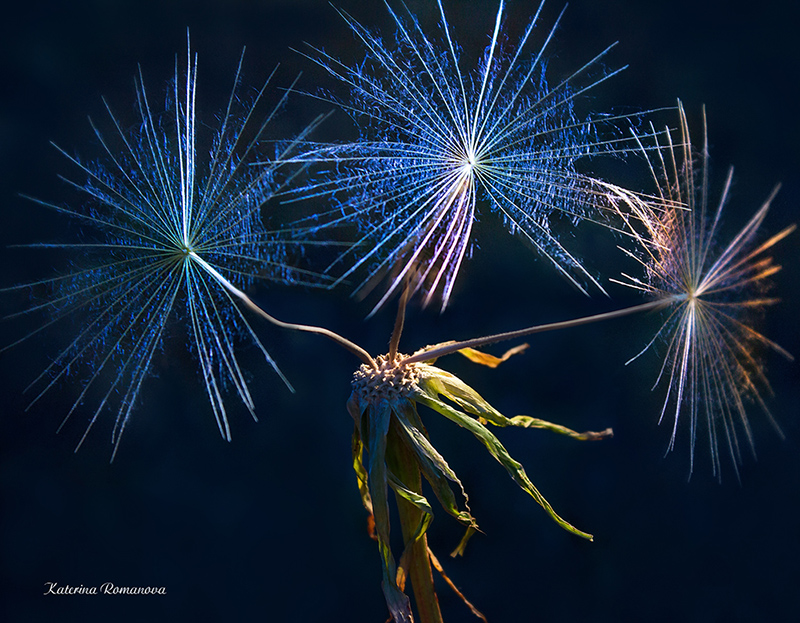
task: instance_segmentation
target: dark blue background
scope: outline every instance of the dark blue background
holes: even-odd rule
[[[25,389],[54,351],[47,339],[32,339],[0,355],[0,505],[0,618],[4,621],[383,621],[387,615],[381,592],[378,553],[369,539],[350,464],[351,421],[344,408],[355,360],[325,340],[285,333],[254,323],[298,391],[291,396],[251,350],[245,351],[261,422],[233,410],[233,443],[222,442],[178,331],[168,342],[112,465],[109,426],[99,425],[78,454],[72,454],[87,414],[79,410],[59,436],[54,433],[76,391],[66,384],[25,414]],[[474,537],[463,560],[445,556],[460,538],[460,528],[441,511],[431,528],[431,543],[459,588],[493,621],[797,621],[800,566],[798,367],[771,355],[766,364],[777,395],[768,402],[787,435],[782,442],[755,408],[751,410],[759,459],[745,458],[740,485],[726,462],[721,486],[715,483],[702,439],[694,476],[688,483],[688,444],[683,436],[675,452],[663,459],[670,428],[656,426],[662,393],[649,393],[659,362],[652,355],[624,368],[655,328],[657,319],[644,317],[533,338],[530,351],[492,372],[456,359],[444,362],[506,414],[531,413],[580,429],[615,428],[613,441],[585,445],[534,431],[501,431],[501,438],[559,512],[597,538],[590,544],[559,530],[468,434],[423,413],[434,440],[471,492],[472,508],[486,534]],[[301,69],[304,88],[337,87],[290,49],[308,41],[345,58],[354,58],[353,37],[324,0],[180,2],[135,1],[58,3],[30,0],[6,15],[0,30],[0,248],[4,286],[48,275],[55,259],[37,251],[4,248],[9,243],[56,239],[65,227],[54,215],[16,196],[19,191],[58,201],[65,187],[55,177],[69,166],[47,141],[90,155],[100,153],[85,115],[105,122],[101,95],[118,111],[130,112],[137,62],[141,64],[153,101],[160,102],[177,54],[184,54],[187,25],[200,58],[198,96],[202,112],[222,108],[242,45],[246,45],[245,80],[257,85],[280,60],[277,82],[286,86]],[[631,67],[592,95],[594,109],[667,107],[681,96],[697,132],[701,103],[707,104],[716,190],[730,163],[738,172],[724,231],[731,237],[779,180],[784,183],[764,229],[770,234],[797,220],[800,201],[797,17],[787,3],[773,0],[748,5],[716,1],[635,2],[575,0],[568,10],[555,47],[557,65],[573,69],[611,42],[621,40],[609,63]],[[404,342],[406,349],[610,309],[636,300],[630,292],[612,288],[613,301],[581,297],[487,215],[477,229],[479,247],[465,267],[451,309],[441,316],[412,310]],[[363,321],[369,307],[340,293],[272,289],[257,294],[277,317],[326,326],[351,337],[375,354],[386,349],[393,311]],[[776,279],[783,304],[769,310],[762,328],[791,352],[798,354],[798,234],[774,250],[785,269]],[[469,53],[481,51],[494,21],[495,3],[451,0],[445,4],[457,35]],[[164,597],[42,596],[47,581],[76,585],[166,586]],[[381,3],[337,2],[364,23],[386,28],[390,22]],[[282,122],[293,133],[322,109],[311,101],[295,97]],[[523,29],[536,3],[516,0],[508,7],[512,41]],[[472,620],[463,605],[442,585],[440,595],[447,621]],[[33,326],[20,320],[0,322],[0,345],[12,342]],[[595,267],[612,277],[623,265],[586,247]],[[432,2],[409,2],[429,28],[437,18]],[[335,115],[318,136],[348,134],[346,118]],[[621,168],[608,174],[647,191],[642,175]],[[5,313],[23,308],[22,298],[4,293],[0,302]],[[561,7],[554,0],[544,11],[551,22]]]

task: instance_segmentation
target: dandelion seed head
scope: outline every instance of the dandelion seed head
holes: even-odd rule
[[[189,50],[184,75],[176,62],[174,82],[167,91],[166,113],[155,112],[140,72],[136,84],[135,125],[124,124],[107,103],[109,130],[91,123],[103,154],[91,163],[58,148],[84,179],[63,178],[81,199],[71,204],[56,204],[30,197],[35,203],[55,210],[80,226],[80,241],[29,245],[35,248],[68,250],[75,255],[70,272],[14,289],[48,290],[48,298],[35,302],[24,314],[44,313],[45,324],[22,340],[35,337],[41,330],[62,327],[74,319],[73,336],[29,388],[35,402],[75,370],[84,376],[81,390],[64,420],[90,399],[95,400],[83,440],[102,413],[111,412],[115,418],[112,440],[115,453],[145,380],[153,371],[154,359],[169,334],[182,327],[180,338],[198,361],[201,381],[224,439],[232,437],[227,414],[228,394],[232,393],[255,418],[255,406],[234,346],[243,338],[256,346],[278,374],[282,375],[232,297],[231,288],[247,289],[256,278],[291,284],[305,280],[304,272],[290,266],[288,242],[263,226],[261,209],[277,188],[273,166],[251,166],[260,150],[265,125],[252,129],[254,113],[260,106],[263,89],[246,105],[238,97],[241,61],[228,104],[215,129],[208,128],[196,118],[197,57]]]
[[[765,350],[773,350],[791,360],[790,354],[752,327],[759,314],[778,300],[768,295],[772,277],[781,268],[765,253],[794,229],[793,225],[759,244],[757,234],[776,194],[777,187],[726,247],[717,242],[723,209],[728,203],[733,173],[730,169],[716,207],[711,202],[708,173],[708,145],[704,127],[704,148],[698,155],[693,151],[684,109],[680,106],[680,140],[659,145],[648,158],[658,191],[653,212],[641,221],[642,231],[634,232],[644,252],[638,259],[645,269],[645,280],[628,277],[623,283],[671,303],[661,328],[642,353],[660,341],[667,348],[656,384],[666,385],[666,397],[660,418],[673,420],[669,449],[674,448],[679,421],[688,420],[692,468],[698,430],[705,424],[714,473],[720,475],[720,451],[726,446],[737,469],[741,461],[741,436],[754,453],[754,442],[747,407],[754,402],[781,433],[764,400],[764,393],[772,393],[760,357]]]
[[[365,268],[364,290],[388,272],[391,281],[377,308],[413,276],[426,305],[436,301],[446,307],[462,264],[472,248],[478,203],[485,204],[501,218],[511,232],[518,233],[579,288],[598,283],[551,229],[551,218],[564,215],[571,224],[583,219],[602,221],[609,202],[597,181],[579,173],[575,164],[583,157],[614,150],[613,144],[597,137],[598,118],[580,118],[575,111],[576,98],[617,72],[602,69],[600,62],[607,49],[567,78],[552,85],[548,82],[546,59],[554,30],[539,32],[539,9],[515,47],[505,42],[503,34],[504,6],[500,3],[489,43],[478,64],[464,59],[441,3],[438,33],[428,34],[413,15],[399,14],[387,5],[396,29],[394,40],[386,40],[367,30],[347,14],[342,14],[364,50],[364,62],[347,67],[321,50],[312,49],[309,57],[350,89],[350,100],[329,97],[354,118],[363,136],[356,142],[334,145],[310,145],[299,160],[329,165],[329,171],[295,192],[298,197],[332,197],[340,203],[329,215],[316,215],[315,227],[323,228],[346,223],[357,224],[362,238],[338,260],[346,268],[342,280]]]

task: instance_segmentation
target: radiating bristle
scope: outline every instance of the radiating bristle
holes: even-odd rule
[[[116,416],[113,437],[114,453],[169,326],[188,332],[186,342],[199,364],[200,376],[223,438],[231,439],[225,398],[231,388],[247,410],[254,414],[255,406],[234,347],[242,338],[256,344],[277,374],[281,373],[223,285],[195,259],[200,258],[242,289],[258,277],[285,283],[301,281],[305,274],[288,263],[288,242],[263,227],[261,209],[276,189],[275,167],[251,165],[266,155],[261,148],[263,125],[252,128],[253,111],[261,108],[262,89],[248,106],[239,103],[240,62],[227,108],[209,139],[200,135],[207,127],[196,118],[198,59],[187,45],[185,76],[176,61],[174,84],[168,91],[165,113],[154,111],[140,71],[136,84],[136,122],[130,131],[107,104],[111,130],[106,133],[91,123],[103,151],[97,162],[88,163],[61,150],[84,179],[66,180],[82,196],[80,204],[66,205],[31,199],[76,221],[83,239],[75,243],[51,243],[31,246],[68,249],[77,253],[73,272],[19,288],[48,287],[51,297],[26,311],[49,314],[44,328],[66,327],[66,318],[79,319],[78,330],[29,388],[34,403],[76,368],[86,375],[80,392],[67,417],[92,396],[99,396],[90,411],[88,430],[106,410]],[[197,144],[211,145],[209,154]]]
[[[650,217],[641,221],[636,233],[642,252],[641,260],[646,272],[644,280],[629,277],[623,282],[656,298],[673,301],[667,317],[657,333],[666,350],[657,383],[666,385],[666,396],[661,415],[672,419],[672,433],[669,448],[673,449],[680,421],[687,419],[693,460],[698,428],[705,423],[714,473],[720,475],[720,447],[727,447],[737,471],[741,458],[740,438],[743,434],[752,450],[754,446],[746,405],[750,401],[756,402],[767,417],[780,432],[762,397],[762,392],[770,390],[759,355],[767,347],[791,359],[788,353],[751,326],[753,312],[777,301],[764,295],[770,277],[780,269],[765,253],[795,228],[790,226],[761,244],[757,244],[758,231],[777,192],[777,187],[727,246],[720,247],[718,240],[722,212],[728,201],[733,171],[729,171],[716,206],[711,207],[708,174],[708,155],[705,121],[703,130],[704,148],[698,155],[693,152],[685,113],[679,105],[681,141],[670,142],[647,154],[660,196]],[[652,340],[646,350],[659,340]]]
[[[448,303],[457,276],[473,245],[473,228],[479,203],[485,201],[513,233],[519,234],[580,290],[603,287],[551,228],[551,217],[563,215],[569,224],[583,219],[604,222],[618,202],[598,181],[580,174],[575,162],[589,155],[618,151],[618,140],[599,137],[598,127],[613,127],[609,116],[578,117],[574,104],[582,95],[621,70],[604,70],[601,62],[609,47],[564,79],[549,81],[546,60],[558,20],[551,30],[538,31],[540,7],[515,47],[506,44],[503,34],[504,8],[500,2],[486,50],[472,72],[462,71],[466,64],[440,1],[439,35],[430,37],[412,14],[400,15],[389,8],[396,29],[394,41],[378,38],[348,15],[342,15],[363,47],[364,62],[347,67],[319,49],[312,48],[307,56],[350,89],[350,100],[335,102],[358,121],[363,136],[350,144],[311,144],[297,160],[329,166],[313,182],[292,191],[292,197],[334,199],[338,206],[328,214],[317,215],[309,226],[317,229],[355,222],[362,236],[332,269],[342,269],[341,279],[360,278],[362,291],[389,277],[376,310],[410,281],[426,304],[437,302],[443,309]]]

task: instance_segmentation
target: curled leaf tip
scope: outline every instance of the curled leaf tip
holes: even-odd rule
[[[499,357],[470,348],[465,348],[457,351],[472,362],[492,368],[496,368],[502,363],[506,361],[511,357],[517,354],[524,352],[530,345],[525,343],[507,350],[504,354]]]
[[[592,441],[597,441],[613,437],[613,429],[609,427],[602,431],[594,432],[596,431],[586,431],[577,435],[576,439]]]

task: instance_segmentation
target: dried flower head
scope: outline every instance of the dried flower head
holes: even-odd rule
[[[467,495],[459,478],[441,454],[434,447],[417,410],[417,405],[426,406],[473,434],[522,489],[534,498],[559,525],[572,533],[591,540],[591,535],[579,530],[560,517],[532,483],[521,464],[511,457],[499,439],[489,430],[488,426],[542,428],[579,439],[601,439],[612,435],[611,431],[579,433],[555,424],[527,416],[505,417],[459,378],[434,365],[436,354],[453,343],[445,343],[428,347],[410,356],[393,352],[376,358],[373,364],[365,363],[354,374],[348,409],[355,422],[353,441],[354,464],[363,503],[373,519],[383,565],[383,588],[387,603],[395,621],[411,621],[410,604],[403,590],[406,576],[410,575],[416,591],[420,587],[413,575],[420,558],[431,559],[441,572],[440,566],[426,545],[425,534],[433,515],[432,506],[420,491],[421,478],[427,481],[443,509],[466,528],[466,533],[453,555],[460,553],[478,526],[469,509]],[[393,490],[398,500],[404,531],[405,549],[399,563],[391,551],[388,490]],[[525,349],[525,345],[512,349],[499,358],[468,348],[457,351],[478,363],[494,367],[512,355]],[[464,506],[460,506],[453,484],[459,489]],[[364,449],[368,451],[368,462],[364,460]],[[413,521],[408,519],[408,513],[415,513]],[[418,605],[425,600],[417,594]],[[409,531],[409,524],[417,527]]]

